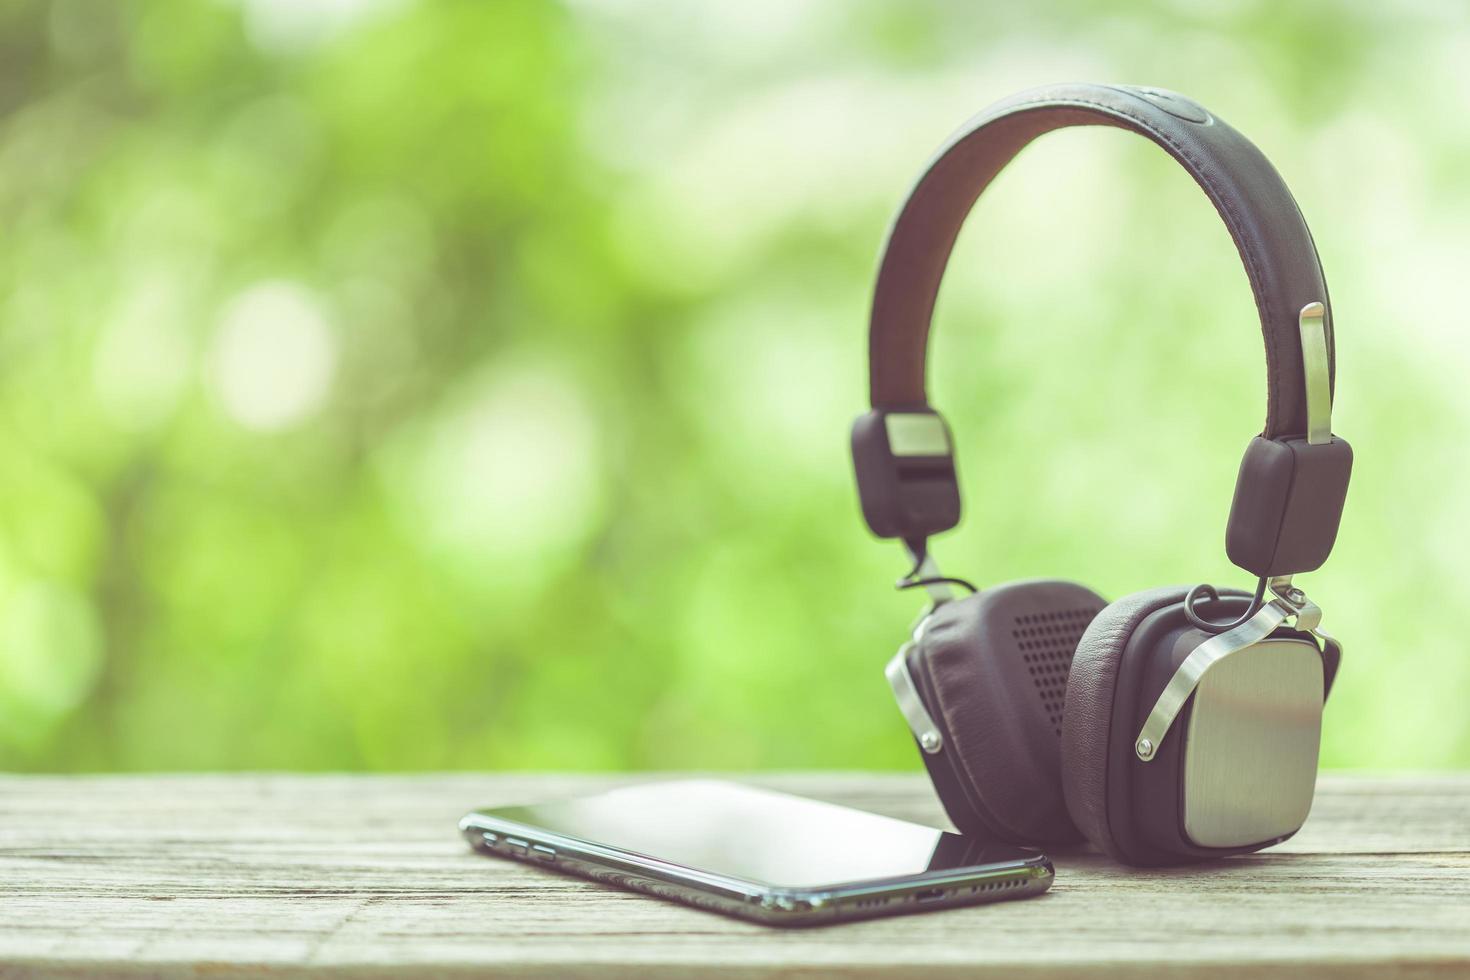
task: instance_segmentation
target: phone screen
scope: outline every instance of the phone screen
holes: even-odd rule
[[[1036,853],[1006,844],[979,841],[924,826],[824,802],[724,782],[703,780],[660,783],[624,788],[590,797],[525,806],[480,810],[482,814],[567,837],[635,853],[669,863],[775,887],[810,888],[1033,858]]]

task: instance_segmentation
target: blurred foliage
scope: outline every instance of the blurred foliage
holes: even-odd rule
[[[905,563],[861,528],[850,482],[845,430],[864,402],[865,314],[878,242],[903,191],[944,135],[987,102],[1026,86],[1068,79],[1131,80],[1189,92],[1257,140],[1285,174],[1314,228],[1333,287],[1341,356],[1337,429],[1355,443],[1359,462],[1335,560],[1303,581],[1347,649],[1323,750],[1329,766],[1432,767],[1470,764],[1470,663],[1453,623],[1470,568],[1465,515],[1468,338],[1452,292],[1470,261],[1470,131],[1456,124],[1470,95],[1470,21],[1462,5],[1052,0],[1043,4],[542,2],[0,0],[0,768],[20,769],[916,767],[880,671],[918,605],[888,588]],[[947,570],[988,582],[1035,576],[1074,577],[1113,597],[1166,582],[1248,584],[1223,558],[1223,527],[1240,450],[1260,425],[1263,361],[1252,302],[1231,244],[1203,196],[1156,148],[1111,130],[1050,135],[1000,178],[962,235],[939,306],[934,393],[958,431],[968,519],[934,548]]]

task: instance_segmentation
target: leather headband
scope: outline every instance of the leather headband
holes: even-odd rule
[[[1163,147],[1193,176],[1215,205],[1239,250],[1258,307],[1265,344],[1267,371],[1267,411],[1263,435],[1270,439],[1306,433],[1307,417],[1298,314],[1306,304],[1320,301],[1327,307],[1326,326],[1330,372],[1335,374],[1335,348],[1327,289],[1311,235],[1285,183],[1266,157],[1245,137],[1191,100],[1163,90],[1089,84],[1068,84],[1035,89],[998,102],[967,123],[935,156],[889,229],[876,286],[870,322],[870,388],[873,408],[907,411],[927,406],[925,379],[927,340],[939,284],[961,226],[988,183],[1030,142],[1046,132],[1072,126],[1106,125],[1136,132]]]

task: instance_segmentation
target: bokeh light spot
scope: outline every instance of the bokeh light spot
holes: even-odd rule
[[[176,406],[190,375],[191,343],[183,331],[179,311],[180,298],[175,283],[161,276],[147,278],[123,302],[120,309],[103,327],[93,356],[93,381],[99,402],[111,421],[123,429],[138,431],[151,429],[168,418]]]
[[[331,40],[366,15],[398,6],[397,0],[311,0],[307,3],[296,0],[238,0],[244,12],[247,32],[250,39],[261,50],[274,53],[288,53],[304,50]]]
[[[535,576],[538,556],[547,557],[584,538],[600,503],[597,425],[583,395],[570,380],[551,370],[532,369],[475,382],[439,416],[422,445],[411,477],[423,531],[436,550],[514,565],[514,573]]]
[[[252,287],[227,303],[215,338],[211,361],[212,385],[226,413],[241,425],[259,431],[281,430],[297,424],[317,409],[326,398],[336,367],[337,351],[334,335],[322,308],[308,291],[289,282],[269,282]]]
[[[74,591],[54,583],[32,581],[19,586],[0,602],[0,740],[25,742],[40,739],[89,693],[101,661],[100,634],[92,606]]]

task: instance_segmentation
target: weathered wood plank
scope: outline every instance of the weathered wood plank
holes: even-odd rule
[[[175,976],[214,972],[292,976],[324,970],[337,976],[505,974],[722,975],[1069,975],[1083,968],[1120,977],[1172,975],[1408,976],[1470,974],[1470,777],[1324,777],[1313,817],[1298,838],[1267,854],[1196,868],[1136,873],[1084,853],[1054,853],[1059,875],[1052,893],[1040,899],[801,931],[780,931],[715,916],[467,851],[454,831],[456,818],[473,806],[592,791],[629,777],[460,774],[404,777],[326,776],[0,777],[0,975],[72,975],[86,971]],[[750,781],[922,821],[942,820],[923,779],[905,775],[792,774],[752,777]]]

